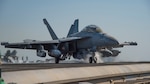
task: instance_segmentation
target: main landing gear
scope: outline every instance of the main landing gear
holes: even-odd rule
[[[55,63],[58,64],[60,60],[60,58],[59,57],[55,57]]]

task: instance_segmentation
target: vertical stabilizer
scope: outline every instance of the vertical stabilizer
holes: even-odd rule
[[[58,38],[49,24],[46,19],[43,19],[44,24],[46,25],[52,38],[54,40],[58,39]]]
[[[68,33],[67,37],[71,36],[70,35],[78,32],[78,26],[79,20],[77,18],[74,22],[74,24],[72,24]]]

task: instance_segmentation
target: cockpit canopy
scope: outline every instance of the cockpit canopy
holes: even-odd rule
[[[82,31],[89,32],[102,33],[103,32],[100,27],[99,27],[95,25],[89,25],[85,27]]]

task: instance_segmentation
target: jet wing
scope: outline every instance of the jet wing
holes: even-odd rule
[[[44,41],[39,41],[33,40],[28,42],[24,41],[25,42],[14,43],[2,42],[1,45],[3,45],[7,48],[12,48],[25,49],[37,49],[38,45],[44,45],[45,46],[59,43],[59,41],[58,40]]]
[[[127,46],[137,46],[137,43],[135,42],[125,42],[123,43],[118,45],[113,47],[113,48],[117,48]]]
[[[33,41],[29,40],[31,41],[26,41],[17,43],[13,43],[3,42],[0,44],[4,46],[7,48],[11,48],[26,49],[37,49],[39,45],[43,45],[46,51],[47,49],[48,51],[49,47],[51,47],[53,45],[66,42],[72,41],[79,40],[87,38],[88,37],[69,37],[67,38],[63,38],[56,40],[45,41],[41,41],[31,40]]]

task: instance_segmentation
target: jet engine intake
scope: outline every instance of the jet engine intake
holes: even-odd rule
[[[111,57],[109,56],[114,57],[115,57],[119,55],[120,51],[118,50],[106,50],[108,49],[102,51],[100,52],[104,55],[101,57]]]
[[[114,56],[114,57],[119,55],[120,52],[121,54],[121,51],[117,50],[111,50],[113,54],[112,56]]]
[[[99,52],[103,54],[102,57],[108,57],[113,55],[113,54],[110,50],[106,49],[103,50]]]

